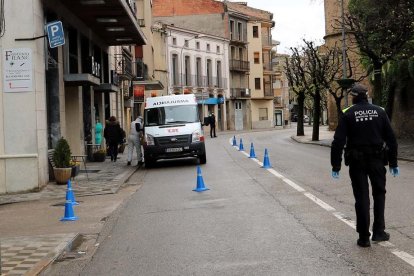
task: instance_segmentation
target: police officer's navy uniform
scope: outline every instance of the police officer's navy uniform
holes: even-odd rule
[[[369,246],[370,204],[368,178],[369,177],[371,183],[374,202],[373,240],[385,240],[389,239],[389,235],[385,231],[384,210],[385,206],[386,180],[386,171],[385,166],[388,161],[390,168],[397,168],[397,143],[387,115],[381,107],[368,103],[366,96],[366,89],[359,86],[354,89],[356,100],[354,105],[344,110],[343,116],[341,117],[332,142],[331,155],[332,172],[337,172],[341,169],[342,155],[345,144],[345,164],[349,166],[349,173],[352,183],[357,221],[357,231],[360,237],[357,243],[361,246]]]

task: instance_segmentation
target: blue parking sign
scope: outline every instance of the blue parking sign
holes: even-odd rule
[[[64,45],[65,43],[64,33],[62,23],[61,21],[55,21],[47,24],[46,27],[49,42],[50,48],[53,48]]]

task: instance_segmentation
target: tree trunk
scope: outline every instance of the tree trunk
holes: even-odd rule
[[[317,91],[315,92],[314,101],[313,124],[312,141],[319,141],[319,124],[321,112],[321,108],[320,104],[321,100],[321,96],[319,91]]]
[[[305,96],[304,92],[302,92],[298,94],[298,112],[297,117],[297,136],[304,136],[304,126],[303,113]]]

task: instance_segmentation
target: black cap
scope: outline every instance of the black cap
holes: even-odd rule
[[[367,93],[368,89],[364,86],[360,84],[356,83],[351,87],[351,91],[348,93],[353,96],[363,95],[367,95]]]

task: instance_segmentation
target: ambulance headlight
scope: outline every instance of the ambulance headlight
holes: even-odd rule
[[[153,136],[149,134],[145,134],[145,139],[147,147],[148,146],[153,146],[155,145],[154,138]]]
[[[197,130],[192,133],[192,140],[193,144],[195,142],[203,142],[204,140],[204,136],[202,131],[198,130]]]

